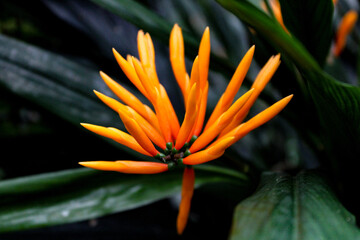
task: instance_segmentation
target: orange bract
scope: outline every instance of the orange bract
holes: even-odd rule
[[[337,29],[335,42],[334,53],[335,56],[339,56],[343,50],[346,44],[346,41],[348,36],[354,27],[356,23],[358,16],[357,12],[353,10],[349,10],[343,17],[339,24]]]
[[[80,162],[79,164],[90,168],[106,171],[117,171],[122,173],[137,174],[154,174],[163,172],[168,170],[168,165],[163,163],[146,162],[134,161],[120,160],[122,161],[113,161],[115,162],[105,161],[84,162]]]
[[[179,213],[177,219],[177,231],[180,236],[183,232],[185,228],[187,223],[188,217],[190,211],[191,201],[193,194],[194,189],[195,177],[194,169],[192,168],[185,168],[184,171],[183,176],[182,189],[181,198],[181,202],[179,208]]]
[[[243,123],[250,109],[279,66],[280,62],[280,55],[272,56],[256,77],[251,90],[233,102],[250,66],[254,54],[255,46],[251,47],[240,62],[228,86],[218,102],[203,130],[205,118],[209,88],[208,80],[210,55],[210,29],[206,28],[200,43],[198,54],[193,63],[190,78],[185,68],[184,42],[181,29],[176,23],[170,35],[170,59],[175,78],[181,90],[185,107],[185,114],[181,125],[165,88],[158,79],[155,64],[155,51],[150,35],[140,30],[137,37],[138,43],[139,59],[132,56],[123,57],[113,48],[113,53],[119,65],[125,74],[133,84],[151,103],[152,107],[143,103],[131,92],[104,73],[100,72],[101,77],[108,86],[122,102],[94,90],[99,99],[119,114],[128,134],[116,128],[110,128],[88,124],[81,124],[87,129],[97,134],[114,140],[144,155],[154,157],[154,162],[126,161],[106,161],[80,162],[83,166],[100,170],[137,174],[147,174],[160,173],[171,169],[177,165],[181,167],[185,164],[183,179],[182,196],[177,223],[177,230],[180,235],[184,231],[188,217],[194,188],[195,174],[190,165],[201,164],[221,157],[227,148],[254,129],[265,123],[275,116],[288,104],[292,95],[281,100],[249,120]]]

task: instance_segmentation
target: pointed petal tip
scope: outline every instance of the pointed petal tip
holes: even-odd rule
[[[108,75],[104,73],[104,72],[100,70],[99,73],[102,78],[104,78],[104,76],[108,76]]]
[[[96,162],[90,161],[86,162],[78,162],[78,164],[83,166],[86,167],[92,168],[92,166],[96,165]]]
[[[90,125],[92,124],[86,123],[80,123],[81,126],[85,127]]]
[[[248,52],[250,52],[253,56],[255,49],[255,45],[253,45],[249,48]]]
[[[294,94],[292,94],[290,95],[286,97],[285,97],[281,100],[279,101],[283,101],[290,102],[290,100],[293,98]]]
[[[119,57],[119,55],[122,59],[122,57],[119,53],[115,48],[112,48],[113,56],[114,54],[115,58]]]

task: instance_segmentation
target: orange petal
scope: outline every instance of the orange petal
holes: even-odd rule
[[[339,24],[336,34],[336,38],[334,50],[334,55],[338,57],[346,45],[346,41],[348,36],[354,27],[357,20],[358,16],[357,12],[353,10],[349,10],[343,17]]]
[[[166,143],[164,139],[160,133],[155,128],[133,109],[132,108],[128,106],[127,108],[127,112],[139,125],[152,142],[162,149],[165,149],[166,147]]]
[[[186,108],[186,111],[183,122],[180,128],[176,141],[175,148],[179,150],[180,149],[182,148],[191,133],[197,117],[197,106],[196,102],[197,102],[196,96],[197,88],[197,84],[195,83],[192,87],[190,91],[188,100]]]
[[[143,130],[136,121],[128,116],[126,112],[122,109],[119,109],[119,114],[125,126],[128,131],[143,148],[153,156],[157,155],[159,153]]]
[[[125,105],[116,100],[101,93],[95,90],[93,90],[97,97],[108,106],[112,109],[117,112],[119,108],[123,108]]]
[[[167,114],[168,114],[166,107],[164,105],[164,101],[160,92],[155,88],[154,87],[154,91],[156,95],[156,100],[154,103],[154,107],[156,112],[160,127],[161,132],[166,142],[172,142],[172,138],[171,129],[168,116]]]
[[[153,82],[149,79],[148,75],[145,73],[141,63],[139,60],[133,57],[132,56],[132,61],[134,65],[135,70],[137,74],[149,97],[150,102],[151,102],[153,105],[156,100],[157,96],[155,90],[158,86],[155,86]]]
[[[194,130],[190,137],[193,135],[199,136],[202,129],[205,117],[207,104],[208,91],[209,85],[207,81],[206,84],[201,94],[200,103],[198,103],[199,107],[199,111],[198,112]]]
[[[146,73],[150,81],[152,81],[152,84],[157,87],[159,85],[159,81],[157,76],[155,64],[155,56],[154,47],[150,36],[148,33],[144,34],[145,33],[141,30],[139,31],[138,32],[138,38],[137,36],[138,44],[138,50],[141,63],[145,73]]]
[[[186,77],[185,57],[184,56],[184,43],[181,28],[176,24],[175,24],[172,30],[170,35],[169,48],[170,58],[171,64],[175,78],[181,90],[184,97],[186,96],[186,90],[187,85],[186,81],[189,81]]]
[[[126,160],[123,160],[119,161],[97,161],[83,162],[79,162],[80,165],[90,168],[106,171],[115,171],[123,173],[134,174],[155,174],[167,171],[168,169],[168,165],[164,163],[148,162],[134,161]]]
[[[126,60],[113,48],[113,53],[120,67],[124,73],[127,77],[135,86],[144,96],[148,98],[148,96],[140,80],[137,75],[135,70],[132,64],[133,63]]]
[[[192,165],[201,164],[218,158],[223,155],[226,149],[227,148],[233,143],[234,137],[228,137],[218,141],[214,144],[206,149],[192,154],[188,156],[183,159],[183,163],[187,165]]]
[[[271,3],[270,4],[273,12],[276,19],[282,27],[288,34],[289,32],[284,24],[283,18],[282,15],[281,8],[279,0],[273,0],[269,2]]]
[[[145,155],[149,156],[153,156],[152,155],[142,148],[134,138],[130,135],[122,131],[115,128],[108,128],[91,124],[81,123],[82,126],[91,131],[97,134],[111,139],[138,152]]]
[[[243,107],[246,102],[250,97],[254,90],[255,89],[251,89],[241,97],[224,113],[217,119],[213,125],[212,125],[201,134],[192,145],[189,150],[193,153],[203,148],[208,144],[230,123],[237,112]]]
[[[288,95],[290,96],[285,97],[266,109],[255,116],[246,122],[236,127],[232,130],[223,136],[221,137],[209,146],[210,147],[212,146],[223,139],[230,137],[234,137],[233,143],[234,143],[240,139],[248,134],[248,133],[264,124],[270,120],[278,114],[289,102],[292,99],[293,95]]]
[[[198,57],[199,55],[199,71],[200,85],[200,89],[204,89],[208,80],[208,75],[210,56],[210,32],[209,27],[206,27],[205,31],[204,32],[200,43]]]
[[[94,90],[95,93],[101,100],[115,111],[118,112],[120,108],[124,111],[134,119],[144,131],[149,138],[158,146],[163,149],[167,147],[165,141],[158,131],[159,125],[156,116],[153,122],[157,123],[153,125],[153,124],[150,123],[137,112],[129,106],[126,106],[115,100],[101,93]]]
[[[200,86],[199,79],[199,71],[198,60],[198,56],[196,56],[193,62],[193,63],[192,67],[189,81],[185,92],[184,99],[185,107],[187,106],[187,102],[189,97],[189,93],[194,84],[197,83],[197,85]],[[198,88],[197,93],[198,97],[201,90],[198,86]]]
[[[123,102],[131,107],[146,119],[153,124],[153,125],[158,127],[158,123],[154,112],[148,107],[144,104],[136,97],[131,93],[116,82],[103,72],[99,72],[102,78],[107,85]]]
[[[173,139],[176,139],[180,128],[179,120],[178,119],[176,113],[170,100],[164,87],[160,84],[160,93],[162,100],[163,108],[164,106],[166,113],[167,111],[168,120],[170,127],[171,132]]]
[[[285,108],[285,107],[290,101],[294,95],[290,95],[280,100],[271,106],[261,112],[243,124],[244,125],[242,131],[243,132],[249,132],[259,127],[273,118],[281,111]],[[236,137],[235,135],[235,141],[239,140],[242,136],[243,134],[239,132],[238,132]]]
[[[205,127],[205,130],[211,126],[221,114],[227,110],[233,101],[234,98],[239,90],[251,64],[255,49],[255,46],[252,46],[247,52],[242,59],[239,64],[226,89],[213,111]]]
[[[192,168],[188,168],[188,167],[184,169],[182,185],[182,191],[181,202],[179,207],[179,211],[177,219],[177,231],[180,236],[183,232],[185,228],[187,223],[190,210],[191,202],[192,197],[193,195],[195,180],[195,176],[194,169]]]
[[[274,57],[271,57],[269,60],[261,70],[255,80],[252,86],[253,89],[254,87],[254,91],[250,98],[237,114],[235,116],[231,123],[224,129],[220,135],[221,136],[222,136],[236,127],[242,122],[260,94],[272,77],[279,66],[280,64],[280,54],[279,54]]]

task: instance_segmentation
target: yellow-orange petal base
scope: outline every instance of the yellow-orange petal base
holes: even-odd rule
[[[190,166],[204,163],[221,157],[226,149],[251,131],[265,123],[277,115],[291,101],[292,95],[279,101],[247,121],[243,122],[252,106],[275,72],[280,64],[280,55],[272,56],[258,74],[250,90],[237,99],[235,99],[250,66],[256,46],[251,47],[240,62],[225,91],[220,98],[210,117],[205,124],[205,117],[209,87],[208,81],[210,54],[210,29],[206,28],[200,43],[198,54],[194,61],[190,75],[186,72],[184,49],[184,42],[181,28],[175,23],[170,35],[169,48],[171,65],[182,94],[185,107],[185,114],[182,123],[178,118],[166,90],[161,83],[156,72],[154,47],[150,35],[140,30],[137,37],[138,43],[139,59],[132,56],[123,57],[113,48],[113,53],[120,67],[139,92],[148,100],[152,106],[144,104],[133,93],[104,73],[100,72],[101,77],[109,88],[113,91],[118,100],[94,90],[98,98],[112,109],[118,113],[128,133],[112,127],[104,127],[86,123],[82,123],[83,127],[104,137],[109,138],[138,152],[149,157],[153,157],[153,161],[136,161],[128,160],[80,162],[82,166],[105,171],[114,171],[131,174],[154,174],[164,172],[177,167],[185,167],[183,177],[182,196],[177,223],[177,234],[182,234],[186,226],[194,189],[195,177],[194,169]]]

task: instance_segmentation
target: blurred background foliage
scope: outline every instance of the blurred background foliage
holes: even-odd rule
[[[184,32],[188,70],[197,52],[198,43],[205,27],[209,25],[211,33],[210,89],[208,110],[212,109],[226,86],[239,61],[251,45],[256,44],[255,56],[239,96],[249,88],[257,73],[271,55],[281,53],[282,64],[250,112],[250,117],[290,93],[295,96],[289,105],[278,117],[248,135],[227,151],[224,157],[208,167],[198,169],[197,185],[202,187],[196,190],[189,225],[183,238],[208,237],[222,239],[230,233],[233,239],[266,239],[262,233],[271,230],[275,239],[280,239],[281,228],[292,215],[247,216],[260,222],[267,220],[274,229],[254,230],[259,235],[240,236],[236,224],[243,221],[241,231],[248,219],[234,217],[233,228],[230,232],[234,207],[243,199],[251,195],[258,184],[267,186],[238,206],[236,211],[251,208],[258,198],[269,199],[268,206],[276,206],[284,200],[291,210],[298,198],[288,199],[292,193],[316,186],[316,190],[297,196],[304,201],[314,198],[323,201],[320,209],[316,204],[303,205],[304,212],[318,209],[320,218],[335,220],[318,227],[319,237],[333,236],[336,231],[346,231],[345,239],[359,239],[354,217],[345,210],[334,196],[332,190],[347,209],[358,218],[360,214],[359,197],[355,197],[354,188],[358,182],[356,163],[359,158],[360,142],[359,38],[359,26],[355,27],[348,39],[345,50],[339,58],[335,58],[331,51],[337,24],[348,9],[359,10],[358,2],[349,0],[339,1],[334,9],[331,0],[311,1],[280,1],[285,24],[292,35],[286,33],[260,0],[179,1],[175,0],[142,1],[126,0],[61,1],[49,0],[36,1],[2,0],[0,5],[0,136],[2,155],[0,162],[0,205],[0,232],[16,231],[2,236],[7,239],[46,239],[50,235],[55,239],[77,235],[77,239],[112,239],[117,234],[129,239],[141,239],[148,235],[158,239],[176,238],[175,232],[176,204],[179,200],[180,178],[177,172],[156,176],[139,178],[80,169],[76,162],[96,160],[138,159],[142,156],[88,132],[80,127],[80,121],[123,128],[117,114],[106,108],[92,92],[93,88],[112,96],[97,74],[100,69],[136,93],[116,63],[112,54],[113,47],[122,55],[130,54],[137,56],[136,36],[139,28],[149,32],[155,43],[157,71],[180,117],[184,115],[180,92],[177,87],[168,58],[168,36],[174,23],[178,23]],[[328,179],[327,184],[310,174],[296,175],[300,170],[316,169]],[[287,173],[295,177],[283,180],[283,175],[261,176],[264,171]],[[311,232],[303,222],[318,221],[304,214],[304,219],[298,220],[306,233]],[[90,221],[32,230],[28,229],[74,222],[81,220]],[[323,228],[326,224],[346,227],[329,229]],[[295,229],[288,232],[290,237],[299,234]],[[306,234],[303,239],[318,239]],[[254,222],[249,229],[257,229]],[[89,202],[84,208],[77,206]],[[334,215],[328,209],[336,211]]]

